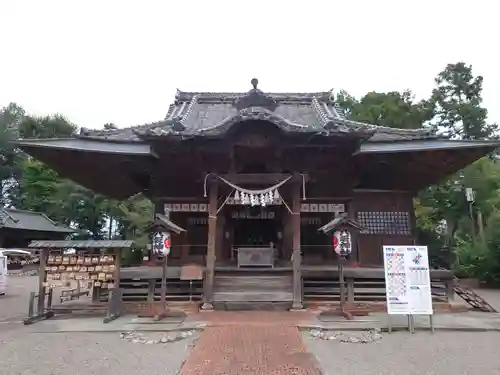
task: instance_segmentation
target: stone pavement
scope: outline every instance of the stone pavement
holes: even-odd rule
[[[388,329],[388,315],[383,313],[373,313],[365,317],[357,317],[352,321],[348,321],[340,317],[325,321],[319,320],[314,314],[307,312],[234,312],[217,311],[189,315],[183,323],[154,322],[146,318],[138,318],[132,315],[126,315],[107,324],[103,324],[102,317],[88,317],[84,318],[72,317],[51,319],[38,322],[30,327],[32,331],[41,333],[72,332],[111,332],[150,331],[170,331],[195,330],[202,329],[206,327],[231,326],[289,326],[310,329],[345,330]],[[434,326],[436,330],[477,331],[500,331],[500,314],[469,311],[465,313],[434,314]],[[406,316],[393,316],[391,320],[394,330],[406,329],[407,325]],[[426,330],[430,329],[428,317],[419,315],[415,320],[417,330]]]
[[[317,362],[313,356],[308,353],[302,342],[301,336],[297,327],[285,326],[258,325],[256,320],[252,326],[235,325],[210,327],[206,328],[181,370],[180,375],[213,375],[217,374],[234,375],[283,375],[287,374],[306,375],[320,375]]]

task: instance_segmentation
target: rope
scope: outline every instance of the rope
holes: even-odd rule
[[[234,193],[235,189],[233,189],[231,193],[227,196],[221,206],[217,209],[216,213],[217,215],[220,211],[225,205],[232,195]]]
[[[290,176],[278,183],[268,188],[259,190],[253,190],[241,188],[240,186],[234,184],[220,176],[217,177],[220,179],[228,185],[238,191],[243,193],[256,195],[269,193],[269,192],[277,189],[283,185],[289,180],[293,177],[291,176]]]

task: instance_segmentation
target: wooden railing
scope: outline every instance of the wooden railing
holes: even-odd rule
[[[386,297],[385,282],[384,278],[371,278],[345,277],[346,299],[350,302],[368,302],[385,301]],[[340,301],[340,282],[337,278],[314,277],[316,278],[303,278],[303,296],[305,302],[322,301]],[[433,278],[431,282],[432,296],[435,301],[448,301],[453,300],[454,293],[453,290],[453,280],[446,278]]]
[[[161,297],[161,279],[158,278],[154,279],[121,279],[120,284],[122,291],[122,296],[123,302],[149,302],[160,301]],[[187,302],[194,301],[200,301],[202,296],[203,284],[203,280],[192,280],[194,281],[175,279],[167,279],[167,301]],[[107,291],[103,290],[100,295],[100,301],[107,301],[108,295]]]

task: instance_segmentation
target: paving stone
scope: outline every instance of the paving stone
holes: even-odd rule
[[[179,375],[213,375],[217,374],[234,375],[283,375],[287,374],[306,375],[321,375],[315,360],[306,350],[302,342],[300,333],[296,327],[288,326],[255,325],[251,326],[225,326],[210,327],[205,329],[182,369]]]

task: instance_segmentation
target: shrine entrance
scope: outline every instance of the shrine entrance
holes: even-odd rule
[[[233,265],[237,265],[239,268],[246,267],[273,267],[281,260],[283,231],[282,218],[283,214],[280,207],[244,207],[238,206],[231,208],[231,212],[227,222],[227,236],[230,240],[230,260]]]

